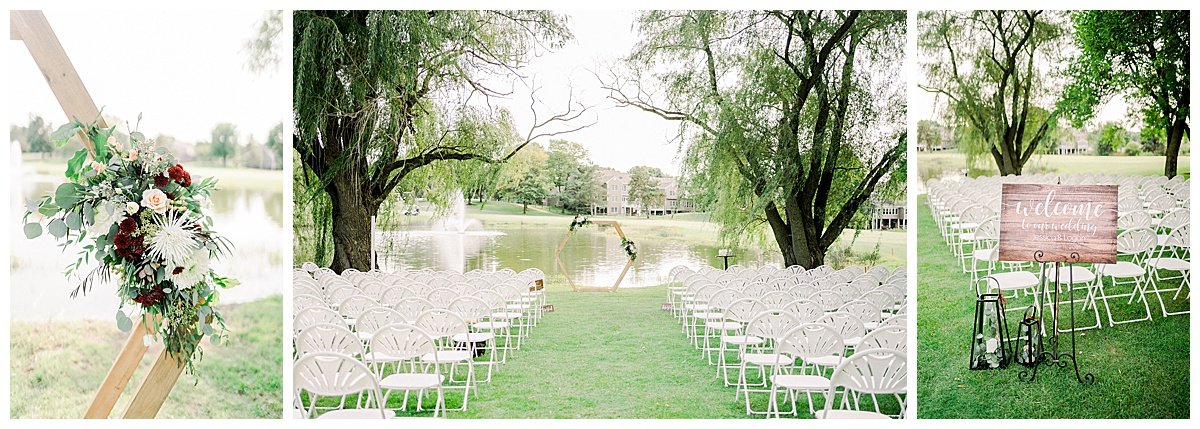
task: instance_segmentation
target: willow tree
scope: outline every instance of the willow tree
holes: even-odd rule
[[[918,44],[922,54],[921,64],[925,72],[925,81],[920,87],[939,96],[952,123],[966,123],[982,144],[978,149],[991,156],[1002,175],[1021,174],[1024,166],[1053,129],[1058,119],[1057,111],[1047,109],[1057,101],[1059,93],[1056,78],[1066,36],[1059,13],[1043,11],[978,11],[926,11],[918,14]]]
[[[604,83],[617,105],[630,106],[680,123],[680,138],[684,145],[684,175],[696,197],[721,225],[722,237],[736,243],[768,227],[787,265],[818,266],[865,201],[904,164],[906,143],[904,85],[901,78],[905,17],[903,12],[869,11],[654,11],[641,14],[637,25],[642,37],[625,66]]]
[[[1189,132],[1188,120],[1190,109],[1190,12],[1186,10],[1171,10],[1161,11],[1144,10],[1140,11],[1083,11],[1072,14],[1075,44],[1080,53],[1067,72],[1072,80],[1066,89],[1061,106],[1077,124],[1093,118],[1099,105],[1116,94],[1127,94],[1140,110],[1148,127],[1165,129],[1166,137],[1164,176],[1173,177],[1177,174],[1179,152],[1184,138]]]
[[[318,231],[331,224],[334,255],[330,266],[335,270],[370,268],[370,221],[390,194],[413,173],[435,164],[453,161],[499,162],[507,159],[533,140],[570,131],[567,127],[583,113],[579,105],[568,99],[565,111],[538,118],[536,98],[532,96],[533,122],[523,136],[515,130],[507,111],[494,108],[490,99],[512,94],[515,82],[526,82],[520,70],[538,52],[561,47],[571,36],[562,17],[543,11],[295,11],[293,23],[294,114],[295,122],[293,144],[306,175],[318,178],[312,195],[296,197],[330,201],[330,216],[318,220]]]

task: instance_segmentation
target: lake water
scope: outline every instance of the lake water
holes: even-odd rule
[[[61,177],[37,173],[32,167],[18,165],[20,157],[14,154],[13,167],[10,174],[11,186],[10,220],[9,224],[11,281],[10,291],[12,319],[22,321],[93,319],[112,320],[118,307],[114,284],[97,284],[88,295],[72,299],[69,295],[78,283],[78,279],[68,279],[63,274],[65,266],[75,261],[77,249],[60,249],[48,234],[32,240],[25,239],[20,221],[27,203],[52,191],[62,181]],[[214,220],[217,231],[233,243],[234,253],[229,257],[214,264],[219,274],[236,278],[242,282],[239,286],[221,291],[221,303],[245,302],[281,292],[283,286],[289,284],[288,269],[290,265],[282,250],[291,247],[291,233],[284,228],[283,213],[282,172],[278,172],[279,181],[248,187],[223,186],[212,195]]]
[[[567,221],[559,227],[517,227],[489,228],[485,221],[464,233],[420,230],[380,232],[377,237],[380,265],[383,270],[416,269],[428,268],[459,271],[477,269],[489,270],[539,268],[545,272],[552,286],[567,286],[555,262],[555,251],[567,231]],[[565,246],[561,257],[577,286],[612,287],[627,262],[627,257],[615,232],[595,226],[578,228]],[[670,269],[678,265],[697,267],[703,265],[722,267],[721,258],[716,257],[719,248],[670,240],[642,240],[630,235],[638,247],[638,255],[620,288],[654,286],[665,282]],[[782,257],[751,251],[737,251],[738,256],[729,262],[750,266],[781,262]]]

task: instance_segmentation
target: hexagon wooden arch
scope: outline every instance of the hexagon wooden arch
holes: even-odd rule
[[[69,120],[77,119],[84,121],[96,119],[98,127],[106,127],[98,109],[42,11],[10,11],[10,40],[23,42]],[[89,418],[107,418],[148,349],[143,340],[144,336],[153,332],[151,326],[158,321],[142,319],[133,329],[97,392],[84,417]],[[164,349],[159,354],[149,372],[125,410],[123,418],[154,418],[185,368]],[[93,150],[89,140],[81,134],[81,139],[88,151]]]
[[[634,259],[627,255],[627,262],[619,277],[615,282],[612,287],[599,287],[577,286],[571,278],[570,274],[560,256],[567,242],[574,235],[574,230],[569,230],[562,239],[556,251],[555,256],[556,262],[560,270],[566,278],[568,283],[575,292],[615,292],[632,266]],[[626,238],[618,222],[614,221],[599,220],[590,222],[598,226],[611,226],[616,232],[618,236],[624,240]]]

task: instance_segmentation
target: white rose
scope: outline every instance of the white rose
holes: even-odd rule
[[[145,207],[159,214],[164,214],[167,210],[169,204],[169,200],[166,194],[160,190],[156,189],[146,189],[142,194],[141,206]]]
[[[92,234],[97,235],[108,233],[111,227],[116,222],[116,218],[110,211],[100,208],[95,210],[92,225],[88,228],[88,232]]]
[[[125,210],[127,214],[132,215],[136,213],[140,208],[139,204],[133,201],[125,203]]]

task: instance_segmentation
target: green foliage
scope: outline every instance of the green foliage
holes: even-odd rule
[[[590,162],[587,149],[580,143],[559,139],[550,139],[545,170],[551,185],[557,190],[558,205],[564,213],[588,213],[593,205],[600,203],[601,190],[597,175],[597,168]]]
[[[523,144],[514,131],[510,113],[478,100],[502,96],[510,91],[497,84],[522,79],[518,70],[543,49],[558,49],[571,38],[564,18],[548,11],[295,11],[293,17],[294,147],[302,164],[317,177],[320,184],[306,189],[340,198],[330,198],[340,215],[354,217],[353,222],[334,222],[332,234],[341,236],[333,259],[334,269],[367,268],[369,253],[345,244],[365,239],[367,219],[396,191],[419,193],[433,197],[449,189],[464,189],[467,196],[479,195],[495,180],[498,170],[481,165],[504,160]],[[439,161],[473,161],[457,167]],[[328,224],[332,219],[316,217],[315,222]]]
[[[1165,143],[1167,136],[1166,129],[1159,124],[1143,123],[1142,127],[1139,132],[1139,139],[1141,146],[1143,152],[1148,154],[1161,155],[1165,148]]]
[[[52,124],[48,123],[39,115],[32,115],[25,126],[10,125],[10,140],[18,142],[21,146],[22,152],[35,153],[48,153],[54,151],[54,145],[51,138],[51,132]]]
[[[549,185],[544,176],[535,170],[528,170],[523,178],[518,184],[514,194],[514,199],[523,205],[523,212],[526,212],[528,204],[537,204],[545,200],[549,193]]]
[[[659,182],[652,175],[656,169],[648,167],[634,167],[630,169],[631,175],[627,190],[628,200],[639,206],[640,210],[649,218],[649,209],[655,206],[661,206],[665,201],[665,194],[659,187]]]
[[[700,207],[721,225],[722,238],[733,244],[762,240],[768,226],[787,264],[816,265],[884,177],[893,174],[898,159],[903,157],[905,94],[900,72],[903,54],[904,14],[890,11],[847,12],[831,11],[654,11],[641,13],[637,27],[644,36],[630,56],[627,72],[607,85],[614,100],[680,123],[680,137],[684,143],[684,182]],[[643,88],[653,82],[666,94],[661,101],[644,98],[655,91]]]
[[[1107,156],[1117,152],[1124,152],[1126,144],[1130,142],[1130,134],[1118,123],[1110,122],[1105,124],[1101,127],[1097,141],[1097,154],[1103,156]]]
[[[237,151],[239,139],[237,128],[234,124],[228,123],[219,123],[211,130],[210,149],[211,156],[222,159],[222,166],[227,165],[228,158],[233,157]]]
[[[1152,129],[1147,152],[1158,152],[1160,140],[1153,130],[1163,130],[1161,139],[1167,159],[1164,174],[1174,177],[1181,142],[1189,132],[1190,96],[1190,12],[1186,10],[1143,10],[1135,11],[1093,10],[1076,12],[1071,17],[1075,32],[1075,46],[1079,52],[1067,71],[1071,79],[1064,92],[1064,97],[1059,106],[1077,124],[1093,118],[1098,107],[1116,94],[1125,95],[1131,104],[1141,111],[1144,127]]]
[[[1059,64],[1067,34],[1062,13],[1048,11],[926,11],[918,13],[918,46],[923,54],[921,64],[925,74],[921,88],[937,95],[950,122],[970,129],[955,131],[962,138],[960,147],[971,157],[991,156],[1002,174],[1021,174],[1023,167],[1057,124],[1057,112],[1042,106],[1053,106],[1059,95],[1054,91]]]
[[[284,146],[283,123],[278,123],[269,131],[265,145],[270,151],[276,159],[282,159]]]

